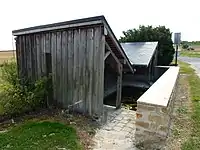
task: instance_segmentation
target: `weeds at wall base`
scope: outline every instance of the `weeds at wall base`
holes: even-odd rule
[[[1,65],[1,72],[0,93],[0,115],[3,116],[16,116],[20,114],[35,110],[46,106],[45,101],[45,97],[47,96],[48,92],[48,88],[47,84],[49,79],[49,77],[42,77],[33,83],[29,79],[23,80],[24,85],[23,83],[22,85],[22,80],[18,77],[17,66],[16,62],[14,60],[12,61],[6,62]]]

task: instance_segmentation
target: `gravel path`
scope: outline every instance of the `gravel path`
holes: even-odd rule
[[[108,122],[98,130],[94,138],[94,142],[96,143],[94,147],[94,150],[136,150],[134,143],[134,136],[136,127],[135,126],[135,119],[136,115],[135,111],[128,110],[121,108],[123,109],[120,109],[112,111],[108,114],[108,119],[107,117]]]

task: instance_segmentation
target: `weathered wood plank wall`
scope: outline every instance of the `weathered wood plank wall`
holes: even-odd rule
[[[68,29],[60,31],[55,31],[22,35],[18,36],[16,41],[17,51],[17,56],[19,73],[21,77],[30,77],[34,81],[42,76],[47,74],[46,63],[46,53],[50,53],[51,57],[52,65],[52,76],[54,103],[65,108],[76,103],[79,103],[74,107],[85,113],[101,115],[103,108],[103,93],[104,87],[103,83],[104,77],[104,65],[105,37],[103,34],[103,27],[100,25],[97,26],[89,27],[72,29]]]

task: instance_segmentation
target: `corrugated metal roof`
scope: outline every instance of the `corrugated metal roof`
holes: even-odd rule
[[[121,45],[129,59],[132,65],[144,65],[148,66],[149,63],[156,49],[158,42],[130,42],[126,43],[121,43]]]

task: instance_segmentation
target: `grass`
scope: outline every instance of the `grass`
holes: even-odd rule
[[[12,128],[12,129],[7,132],[3,133],[0,133],[0,149],[11,150],[21,150],[28,149],[32,150],[33,149],[42,150],[46,149],[51,150],[57,149],[74,150],[81,150],[82,148],[80,144],[74,128],[65,125],[60,123],[44,121],[45,122],[27,122]]]
[[[189,65],[189,64],[179,61],[178,60],[178,64],[180,65],[180,73],[183,74],[194,74],[195,73],[194,69],[192,69]]]
[[[200,51],[190,51],[182,50],[180,53],[181,56],[191,57],[195,57],[200,58]]]
[[[182,150],[196,150],[200,149],[200,78],[196,75],[195,70],[190,67],[190,65],[182,62],[179,62],[181,68],[180,72],[188,75],[189,86],[190,92],[190,97],[192,101],[192,109],[193,107],[192,118],[191,135],[188,135],[188,137],[186,141],[184,142],[182,146]]]

